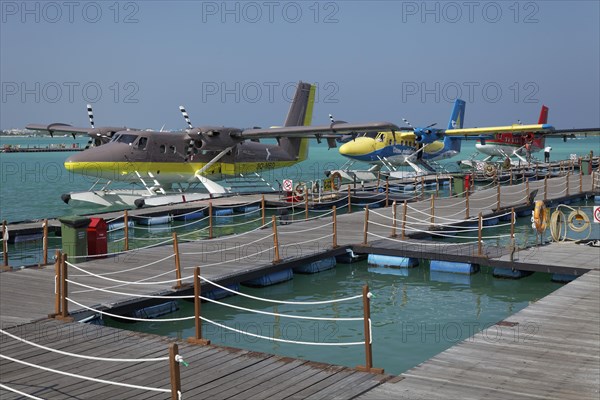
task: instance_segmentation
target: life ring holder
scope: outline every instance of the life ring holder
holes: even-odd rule
[[[331,178],[331,186],[333,191],[337,191],[341,187],[342,181],[342,177],[340,173],[339,172],[335,172],[331,175],[330,180]]]
[[[492,177],[496,175],[497,170],[495,166],[491,164],[487,164],[484,168],[484,169],[486,176]]]
[[[539,200],[535,202],[535,207],[533,213],[533,227],[539,234],[543,234],[547,228],[548,224],[548,214],[547,209],[544,202]]]
[[[301,182],[297,184],[294,190],[294,194],[297,198],[301,198],[304,196],[306,184],[302,182]]]

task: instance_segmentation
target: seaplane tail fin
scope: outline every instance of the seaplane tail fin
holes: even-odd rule
[[[460,99],[456,99],[454,105],[450,118],[447,129],[456,129],[463,128],[466,102]]]
[[[540,114],[538,121],[538,124],[546,124],[548,119],[548,115],[549,109],[547,106],[543,105],[542,106]]]
[[[296,91],[285,121],[284,126],[309,126],[312,122],[312,118],[316,87],[314,85],[300,81],[298,84]],[[294,155],[297,161],[301,161],[306,159],[308,155],[309,138],[281,138],[280,143],[288,153]]]

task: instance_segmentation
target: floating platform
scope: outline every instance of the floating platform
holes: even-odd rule
[[[479,265],[475,264],[460,262],[455,262],[436,260],[431,260],[430,265],[430,271],[460,274],[465,274],[470,275],[479,272]]]
[[[242,282],[242,285],[253,287],[263,287],[273,285],[293,279],[293,273],[292,269],[285,269],[283,270],[274,272],[263,276],[259,278],[249,280]]]
[[[205,212],[202,210],[199,211],[191,212],[179,215],[174,216],[173,219],[177,221],[191,221],[201,219],[205,216]]]
[[[161,216],[144,217],[140,218],[140,217],[135,218],[136,223],[140,225],[150,226],[153,225],[161,225],[168,224],[172,222],[173,218],[171,215],[165,215]]]
[[[499,268],[497,267],[493,269],[493,276],[499,278],[514,279],[518,279],[523,278],[532,274],[534,272],[528,271],[515,269],[503,268]]]
[[[177,311],[179,308],[177,301],[170,301],[168,302],[135,310],[132,314],[133,317],[138,318],[151,319]]]
[[[216,288],[201,292],[201,296],[213,300],[217,300],[229,297],[235,296],[236,294],[224,289],[220,288]],[[233,291],[240,292],[240,284],[238,283],[227,285],[223,286]]]
[[[403,257],[393,256],[389,256],[377,254],[368,254],[368,264],[386,267],[408,268],[417,267],[419,264],[419,260],[416,258]]]
[[[336,257],[329,257],[324,259],[323,259],[306,264],[298,267],[294,267],[293,270],[294,273],[308,274],[312,274],[328,270],[334,268],[336,265]]]

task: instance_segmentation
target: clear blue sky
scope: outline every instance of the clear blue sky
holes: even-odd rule
[[[436,122],[445,127],[452,103],[459,90],[467,102],[466,127],[536,121],[542,103],[550,107],[550,122],[558,128],[600,126],[600,1],[508,1],[484,2],[360,1],[257,2],[127,1],[26,2],[1,0],[0,69],[2,88],[0,127],[6,129],[33,123],[64,122],[87,127],[86,102],[93,102],[96,125],[126,125],[140,128],[179,129],[185,126],[177,107],[185,104],[195,125],[212,124],[243,127],[281,124],[289,106],[290,84],[299,80],[318,82],[320,87],[313,123],[326,123],[330,112],[338,119],[350,121],[389,120],[400,124],[403,116],[417,126]]]

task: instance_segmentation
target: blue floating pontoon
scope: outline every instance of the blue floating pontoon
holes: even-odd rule
[[[455,262],[435,260],[431,260],[430,265],[430,271],[442,272],[464,274],[473,274],[479,271],[479,265],[475,264],[466,263],[460,262]]]
[[[287,269],[275,272],[274,272],[261,277],[243,282],[241,283],[246,286],[257,287],[263,287],[272,285],[290,280],[293,278],[293,273],[292,269]]]
[[[412,258],[395,256],[391,256],[375,254],[368,254],[368,264],[380,266],[386,266],[404,268],[408,268],[415,267],[419,265],[419,260],[416,258]]]
[[[578,277],[577,275],[567,274],[562,274],[554,273],[551,278],[552,282],[566,283],[570,282],[574,280]]]
[[[493,270],[493,276],[499,278],[515,279],[519,279],[530,275],[534,272],[507,268],[501,268],[495,267]]]
[[[169,224],[172,220],[172,216],[170,215],[164,215],[164,216],[142,217],[140,217],[136,218],[136,222],[140,225],[144,225],[148,226],[153,225],[158,225]]]
[[[234,212],[232,208],[214,208],[214,206],[212,212],[214,216],[229,216],[234,214]]]
[[[236,294],[227,290],[219,288],[215,288],[205,292],[201,292],[201,296],[213,300],[217,300],[235,295]],[[240,291],[240,287],[239,283],[228,285],[223,285],[229,289],[238,292]]]
[[[319,260],[297,267],[293,268],[293,272],[295,273],[312,274],[331,269],[335,267],[336,263],[336,257],[330,257],[323,259]]]
[[[205,215],[204,211],[193,211],[195,212],[190,212],[188,213],[175,216],[174,219],[178,221],[188,221],[197,220],[203,218]]]
[[[149,319],[154,318],[177,311],[179,308],[177,301],[171,301],[164,303],[153,306],[146,307],[138,309],[133,312],[133,316],[136,318],[145,318]]]

